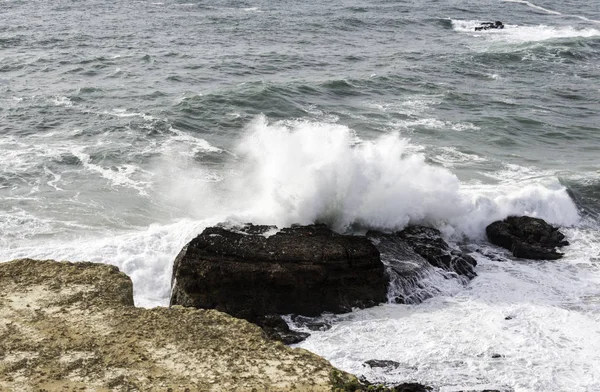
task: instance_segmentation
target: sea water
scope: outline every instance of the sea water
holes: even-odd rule
[[[432,275],[428,283],[436,296],[418,305],[389,304],[334,317],[331,330],[314,332],[301,346],[323,356],[342,369],[382,382],[419,381],[449,391],[490,388],[520,391],[600,391],[600,14],[600,3],[580,1],[374,1],[293,2],[289,1],[73,1],[33,2],[10,0],[0,3],[0,261],[23,257],[111,263],[133,277],[136,305],[152,306],[168,304],[172,263],[179,250],[205,227],[224,221],[283,225],[325,222],[338,232],[355,233],[371,229],[394,231],[413,223],[439,227],[448,241],[465,246],[478,261],[477,276],[467,287]],[[562,228],[571,244],[560,261],[548,262],[519,261],[485,241],[485,225],[512,214],[538,216]],[[372,359],[397,361],[394,369],[370,369],[363,362]],[[505,29],[474,32],[479,22],[503,20]]]

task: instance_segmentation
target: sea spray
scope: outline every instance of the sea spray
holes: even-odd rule
[[[416,152],[409,140],[396,133],[387,134],[372,140],[360,139],[350,128],[338,124],[304,121],[282,121],[270,123],[264,116],[260,116],[248,125],[235,151],[237,158],[231,161],[225,178],[221,181],[205,183],[201,190],[203,205],[212,205],[211,211],[229,212],[229,220],[284,226],[322,222],[340,232],[371,229],[387,231],[400,230],[410,224],[430,225],[441,229],[448,235],[482,238],[486,225],[510,215],[529,215],[543,218],[554,224],[566,226],[577,224],[579,217],[577,209],[562,185],[555,180],[533,178],[526,182],[498,182],[494,184],[462,184],[454,174],[447,169],[427,163],[424,155]]]

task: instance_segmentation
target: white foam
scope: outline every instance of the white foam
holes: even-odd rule
[[[479,26],[482,20],[451,20],[454,30],[464,33],[469,33],[474,36],[488,41],[503,42],[514,44],[543,41],[555,39],[572,38],[587,38],[600,36],[600,30],[592,28],[577,28],[570,26],[559,26],[536,25],[525,26],[506,24],[504,29],[492,29],[484,31],[474,31],[475,27]]]
[[[105,111],[100,114],[104,114],[124,118],[135,117],[139,117],[147,121],[153,121],[159,119],[149,114],[137,112],[132,112],[122,108],[116,108],[111,111]],[[114,73],[120,72],[120,68]]]
[[[170,290],[172,263],[176,255],[191,238],[200,233],[204,227],[218,223],[218,217],[213,220],[207,221],[184,220],[162,225],[155,224],[136,230],[120,233],[108,232],[103,235],[98,235],[65,241],[55,236],[50,239],[44,240],[44,247],[37,243],[10,248],[6,247],[0,247],[0,262],[18,258],[27,257],[37,259],[50,259],[76,261],[88,261],[105,263],[115,265],[132,278],[136,305],[145,306],[167,305]],[[23,219],[28,217],[24,214]]]
[[[44,170],[45,174],[46,174],[53,177],[53,179],[49,181],[47,181],[47,185],[52,187],[53,188],[57,191],[63,191],[65,190],[61,188],[56,185],[61,179],[62,177],[61,175],[53,172],[46,166],[44,166]]]
[[[340,232],[356,226],[384,230],[398,230],[409,224],[432,224],[442,229],[449,235],[466,235],[472,238],[482,237],[486,224],[513,214],[528,215],[544,218],[554,224],[567,225],[577,224],[579,217],[575,206],[564,189],[554,177],[528,178],[523,181],[510,181],[498,184],[461,184],[455,175],[446,169],[426,164],[424,155],[415,152],[415,147],[395,133],[370,141],[361,140],[347,127],[335,124],[298,121],[268,123],[264,117],[259,117],[249,125],[243,138],[235,152],[238,157],[223,180],[212,187],[203,181],[201,191],[184,191],[173,184],[166,185],[166,189],[178,189],[174,197],[189,198],[185,203],[192,204],[192,200],[203,200],[203,208],[230,213],[232,218],[240,221],[287,226],[294,223],[307,224],[318,221],[327,223]],[[201,178],[205,173],[198,173],[196,177]]]
[[[373,102],[369,104],[369,108],[377,109],[386,112],[391,112],[403,114],[410,116],[414,116],[419,115],[427,110],[432,106],[441,103],[443,97],[436,95],[418,95],[420,96],[415,96],[400,102],[393,103],[385,102]]]
[[[222,150],[212,145],[204,139],[196,137],[192,135],[183,132],[170,126],[169,130],[175,135],[169,139],[169,142],[174,141],[190,144],[194,146],[192,150],[195,152],[205,151],[206,152],[222,152]]]
[[[452,167],[458,165],[475,162],[484,162],[488,160],[476,154],[471,154],[462,152],[455,148],[451,147],[443,147],[439,148],[439,152],[434,156],[433,160],[440,163],[446,167]]]
[[[589,259],[591,255],[599,255],[598,234],[597,227],[588,229],[566,229],[568,239],[581,245],[565,248],[566,256],[560,262],[494,261],[478,256],[478,277],[473,280],[469,288],[450,296],[438,296],[418,305],[387,305],[355,312],[338,318],[338,322],[328,331],[314,331],[309,339],[298,345],[325,357],[341,369],[379,381],[394,382],[416,381],[440,387],[442,391],[470,390],[480,386],[501,390],[558,392],[567,391],[597,391],[600,386],[600,339],[600,267]],[[399,361],[400,366],[393,370],[370,369],[362,364],[371,359]]]
[[[400,228],[410,223],[452,218],[464,210],[458,193],[459,181],[452,173],[425,164],[423,155],[406,155],[408,141],[394,134],[369,142],[362,141],[348,128],[340,125],[299,121],[283,123],[268,124],[264,117],[259,117],[249,127],[235,154],[242,159],[234,168],[239,172],[225,184],[235,196],[235,209],[240,220],[285,226],[295,223],[309,223],[323,221],[342,231],[355,224],[373,228],[388,229]]]
[[[73,104],[69,97],[63,96],[53,96],[51,100],[54,105],[58,106],[62,106],[69,107],[73,106]]]
[[[480,128],[471,123],[455,123],[448,121],[444,121],[433,118],[422,118],[418,119],[404,120],[399,120],[392,123],[393,126],[402,129],[412,130],[414,128],[426,128],[440,130],[451,130],[459,132],[467,130],[479,130]]]
[[[147,195],[147,189],[151,184],[149,180],[145,180],[138,178],[134,178],[137,173],[144,173],[149,174],[136,165],[127,164],[111,167],[104,167],[98,164],[92,162],[90,155],[85,152],[85,147],[79,147],[71,149],[71,153],[79,159],[82,163],[83,167],[87,170],[98,174],[102,177],[109,181],[112,187],[125,187],[135,189],[140,195],[145,196]]]

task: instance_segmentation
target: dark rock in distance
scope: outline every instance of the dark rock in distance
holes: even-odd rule
[[[337,313],[350,311],[354,307],[365,308],[386,301],[387,281],[378,251],[366,237],[342,235],[336,234],[324,225],[293,226],[268,237],[264,234],[275,227],[247,225],[241,228],[231,229],[219,226],[208,228],[187,244],[175,259],[173,270],[171,304],[203,308],[214,308],[234,316],[251,320],[259,316],[291,313],[314,316],[326,311]]]
[[[511,216],[502,221],[496,221],[486,227],[486,233],[490,242],[496,245],[510,250],[515,257],[528,259],[545,260],[555,260],[560,258],[564,255],[554,248],[569,245],[564,236],[558,229],[541,219],[523,216],[521,217]]]

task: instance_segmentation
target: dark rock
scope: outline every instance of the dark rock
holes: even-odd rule
[[[555,227],[538,218],[526,217],[513,217],[507,217],[504,221],[497,221],[487,226],[486,231],[487,236],[490,242],[496,245],[510,250],[514,256],[520,258],[554,260],[561,258],[563,254],[556,251],[555,248],[568,245],[564,235]]]
[[[299,327],[303,327],[308,329],[312,331],[327,331],[332,327],[332,323],[330,321],[319,318],[309,317],[297,315],[292,316],[292,322]]]
[[[503,358],[503,355],[495,353],[491,355],[491,358],[495,359],[499,358]]]
[[[171,305],[180,305],[201,308],[212,308],[249,320],[264,315],[293,313],[311,316],[327,311],[336,313],[349,311],[354,307],[362,308],[376,305],[386,300],[387,281],[378,251],[367,238],[335,234],[324,225],[293,226],[268,237],[263,235],[274,227],[248,225],[241,228],[210,227],[205,230],[184,247],[175,260],[173,270]]]
[[[400,363],[396,362],[397,361],[385,360],[369,360],[365,362],[365,364],[372,368],[396,368],[400,366]]]
[[[463,276],[471,279],[476,276],[474,269],[477,263],[474,258],[457,250],[451,248],[443,239],[439,230],[432,228],[420,226],[410,226],[397,234],[402,238],[413,248],[413,250],[427,260],[432,265]]]
[[[431,291],[423,283],[431,267],[427,261],[419,255],[401,238],[395,234],[387,234],[379,232],[371,231],[366,235],[380,251],[381,259],[386,268],[386,272],[389,278],[389,300],[396,303],[419,303],[426,299],[431,297]]]
[[[394,385],[385,385],[372,383],[367,380],[362,376],[360,379],[361,386],[357,389],[352,389],[353,392],[356,391],[383,392],[429,392],[433,391],[433,388],[417,383],[405,383]]]
[[[411,226],[400,232],[389,234],[373,231],[368,231],[367,236],[380,251],[382,261],[386,267],[386,271],[390,278],[389,293],[390,300],[397,303],[418,303],[438,293],[437,289],[426,284],[428,276],[433,273],[437,273],[433,267],[442,268],[447,278],[457,278],[466,283],[476,275],[474,268],[477,264],[474,258],[450,247],[442,238],[440,232],[436,229],[420,226]]]
[[[515,317],[511,316],[507,316],[503,319],[506,320],[511,320]]]
[[[496,21],[494,22],[484,22],[480,23],[480,26],[475,26],[475,31],[489,30],[492,29],[502,29],[506,26],[500,21]]]
[[[431,387],[425,386],[421,384],[415,383],[405,383],[390,387],[390,391],[397,392],[429,392],[433,390]]]
[[[310,334],[291,330],[286,322],[278,315],[267,315],[263,316],[258,316],[249,320],[263,329],[268,338],[279,341],[289,345],[298,343],[304,340],[310,336]]]

